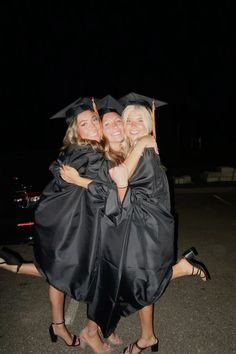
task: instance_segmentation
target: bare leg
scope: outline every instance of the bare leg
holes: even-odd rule
[[[142,309],[138,311],[141,329],[141,336],[137,343],[140,348],[145,348],[154,345],[158,341],[154,333],[153,324],[153,305],[149,305],[142,308]],[[126,350],[125,353],[136,354],[140,353],[142,351],[135,345],[133,345],[132,351],[129,351],[129,346]]]
[[[60,337],[64,340],[66,344],[71,345],[73,338],[71,337],[73,337],[68,331],[64,323],[64,309],[65,297],[64,293],[49,285],[49,300],[51,307],[52,325],[54,333]],[[76,344],[79,344],[79,340],[78,338]]]
[[[102,341],[101,337],[100,337],[98,329],[99,329],[98,325],[93,321],[92,320],[88,320],[86,327],[81,331],[80,336],[81,342],[81,346],[88,344],[94,352],[95,353],[109,353],[111,350],[110,346]]]
[[[22,263],[22,264],[19,269],[18,273],[21,274],[29,275],[34,276],[41,277],[41,275],[39,271],[37,269],[34,263],[32,262],[28,263]],[[17,265],[10,265],[6,263],[2,263],[4,264],[0,264],[0,268],[11,272],[16,273],[17,271]]]

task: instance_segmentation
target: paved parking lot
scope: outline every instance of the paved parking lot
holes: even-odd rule
[[[187,248],[194,245],[199,250],[199,258],[206,263],[212,276],[212,281],[206,283],[195,277],[187,277],[171,282],[165,293],[155,306],[155,327],[156,333],[160,340],[159,353],[164,354],[198,354],[236,353],[236,279],[235,275],[236,253],[236,189],[217,190],[209,189],[203,193],[196,190],[185,192],[180,190],[175,193],[175,205],[178,230],[178,256]],[[48,334],[48,329],[50,322],[50,314],[47,293],[47,284],[41,279],[0,271],[0,353],[13,354],[21,354],[74,353],[82,349],[66,347],[62,341],[51,343]],[[66,303],[66,316],[68,327],[72,332],[77,333],[86,325],[86,305],[67,298]],[[114,348],[113,353],[121,354],[125,345],[137,339],[139,335],[139,329],[136,313],[128,318],[123,318],[118,325],[117,331],[124,340],[123,346]],[[24,258],[29,260],[33,258],[32,246],[24,245],[15,245],[11,247],[23,254]],[[91,353],[90,349],[85,349],[83,353]]]

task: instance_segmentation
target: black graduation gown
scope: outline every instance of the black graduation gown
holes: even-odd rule
[[[51,285],[78,300],[82,300],[87,301],[92,298],[93,289],[91,287],[92,280],[96,273],[99,256],[99,237],[98,226],[100,223],[100,209],[104,209],[104,202],[109,192],[105,185],[97,184],[98,197],[92,194],[85,189],[73,184],[67,183],[60,178],[59,169],[61,163],[73,166],[78,170],[81,176],[93,179],[96,177],[99,170],[104,162],[102,155],[94,151],[90,145],[71,145],[59,158],[53,165],[51,169],[54,176],[53,180],[47,185],[42,194],[41,200],[35,214],[35,231],[34,252],[36,261],[36,265]],[[117,199],[113,190],[113,196]]]
[[[88,317],[98,323],[105,337],[109,336],[115,329],[121,316],[127,316],[145,306],[156,302],[163,293],[171,278],[174,259],[174,219],[170,212],[170,203],[168,183],[166,175],[161,166],[160,159],[153,149],[145,149],[144,155],[140,159],[137,167],[129,182],[129,187],[121,208],[119,217],[112,219],[105,216],[101,220],[102,250],[98,273],[96,278],[97,284],[93,300],[88,306]]]

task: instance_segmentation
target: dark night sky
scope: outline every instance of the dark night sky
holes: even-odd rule
[[[109,92],[117,98],[131,91],[158,98],[169,103],[167,112],[160,112],[158,123],[160,145],[164,156],[175,159],[175,153],[183,151],[185,143],[188,148],[188,136],[202,137],[209,155],[209,159],[218,154],[221,158],[220,163],[233,161],[235,154],[231,151],[236,148],[236,142],[232,127],[235,119],[235,112],[233,92],[233,66],[235,62],[235,14],[229,2],[225,1],[213,6],[207,3],[179,1],[169,2],[156,2],[157,10],[154,11],[152,1],[83,1],[46,1],[36,2],[10,0],[1,5],[1,80],[2,112],[1,123],[4,134],[2,152],[9,150],[30,151],[37,149],[49,150],[60,146],[65,128],[64,122],[48,121],[51,115],[80,96],[90,96],[101,97]],[[217,141],[221,142],[222,148],[217,147]],[[178,139],[182,140],[180,148]]]

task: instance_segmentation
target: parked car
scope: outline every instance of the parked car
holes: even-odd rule
[[[1,180],[0,189],[0,231],[0,244],[16,244],[32,242],[33,241],[34,225],[34,211],[40,199],[41,192],[36,189],[36,190],[28,183],[24,182],[21,178],[13,176],[14,177],[8,177]]]

